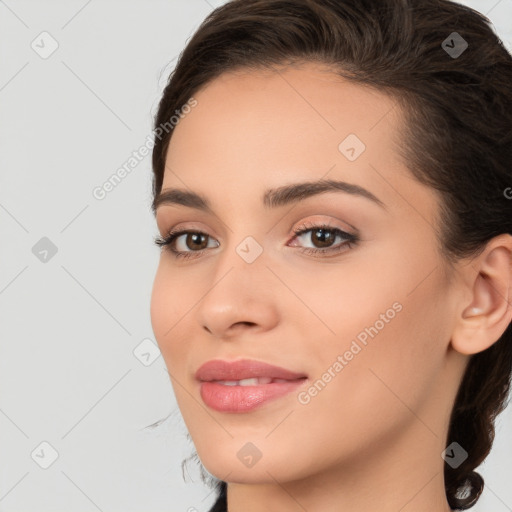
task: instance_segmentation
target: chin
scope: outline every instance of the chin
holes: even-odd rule
[[[260,484],[275,484],[276,479],[281,482],[297,480],[305,477],[311,473],[311,461],[305,461],[302,465],[299,460],[290,461],[290,456],[285,453],[279,458],[274,455],[265,457],[264,453],[256,462],[252,461],[244,454],[250,452],[249,448],[238,455],[236,450],[226,447],[224,451],[201,454],[198,449],[199,457],[203,465],[209,473],[219,479],[235,483]]]

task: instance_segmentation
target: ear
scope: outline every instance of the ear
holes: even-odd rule
[[[494,238],[488,242],[484,251],[472,260],[470,264],[464,269],[465,285],[469,291],[470,301],[465,294],[465,301],[461,304],[450,344],[459,353],[470,355],[483,351],[488,348],[500,338],[512,320],[512,235],[505,234]]]

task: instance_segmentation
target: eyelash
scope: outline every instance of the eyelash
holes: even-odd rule
[[[340,229],[329,226],[325,224],[313,225],[305,223],[294,229],[294,239],[310,231],[321,230],[325,230],[335,235],[335,237],[340,236],[344,238],[344,242],[334,248],[331,247],[324,249],[301,248],[301,252],[308,254],[329,253],[341,253],[345,248],[348,250],[358,243],[360,239],[357,235],[345,232]],[[172,248],[172,243],[180,236],[184,234],[196,234],[210,236],[202,231],[186,230],[171,231],[171,230],[165,238],[157,236],[154,241],[156,245],[169,251],[177,258],[182,258],[186,259],[197,256],[207,249],[202,249],[198,251],[177,251]]]

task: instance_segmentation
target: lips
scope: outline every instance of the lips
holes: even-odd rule
[[[206,381],[238,382],[250,379],[258,379],[260,384],[267,384],[273,381],[291,381],[308,377],[303,373],[299,373],[280,367],[254,360],[245,359],[236,361],[212,360],[204,364],[196,371],[195,376],[198,381]],[[239,385],[250,385],[252,384],[243,382]],[[253,380],[252,385],[255,385]]]
[[[212,381],[221,384],[231,386],[239,385],[240,386],[255,386],[268,384],[273,383],[285,383],[291,381],[287,379],[281,379],[266,377],[260,377],[258,378],[249,378],[238,380],[216,380]]]
[[[258,361],[246,359],[235,361],[212,360],[202,365],[195,374],[196,379],[200,382],[200,394],[204,403],[212,409],[225,413],[246,413],[262,406],[266,403],[280,398],[291,393],[304,384],[307,379],[307,375]]]

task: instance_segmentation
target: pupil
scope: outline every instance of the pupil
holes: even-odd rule
[[[328,230],[320,229],[319,229],[314,232],[315,235],[319,233],[320,233],[320,236],[314,238],[320,238],[320,243],[322,247],[327,246],[331,243],[332,243],[332,239],[331,241],[332,235]]]
[[[191,233],[193,234],[189,234],[187,238],[187,244],[190,240],[191,237],[192,239],[194,244],[200,243],[201,242],[201,238],[203,239],[203,243],[206,238],[204,235],[196,233]],[[203,247],[199,247],[199,249],[205,248]],[[196,247],[197,249],[197,244]]]

